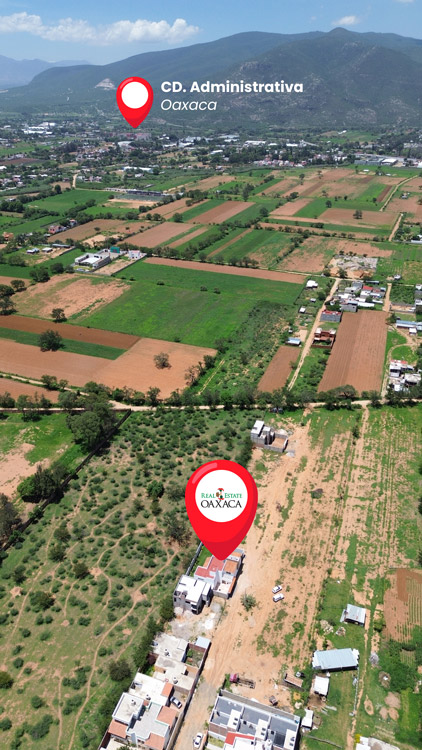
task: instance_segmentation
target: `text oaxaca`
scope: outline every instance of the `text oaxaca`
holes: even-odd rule
[[[224,493],[224,497],[220,494],[205,493],[201,493],[200,504],[202,508],[229,508],[234,509],[243,507],[241,500],[242,500],[242,493]]]
[[[218,83],[209,81],[202,82],[194,81],[189,85],[185,85],[179,81],[166,81],[162,82],[161,87],[162,92],[176,94],[263,94],[281,94],[304,93],[303,83],[297,82],[287,82],[282,80],[264,83],[255,81],[249,82],[242,80],[237,82],[227,81]],[[217,107],[217,101],[194,100],[186,101],[164,99],[161,103],[162,110],[215,110]]]

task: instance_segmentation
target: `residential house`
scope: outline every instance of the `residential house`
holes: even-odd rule
[[[236,747],[232,741],[238,736],[260,743],[264,750],[294,750],[298,747],[300,722],[299,716],[277,708],[266,706],[254,700],[240,696],[224,690],[220,690],[210,716],[208,732],[210,737],[222,741],[232,747],[243,750],[242,743]],[[249,744],[249,747],[261,749],[259,744]]]
[[[339,622],[352,623],[357,624],[363,627],[365,626],[366,616],[366,609],[352,604],[347,604],[346,608],[343,611]]]
[[[357,668],[359,663],[359,651],[356,649],[346,648],[344,649],[334,649],[323,651],[315,651],[312,660],[312,665],[313,669],[321,671],[339,671]]]

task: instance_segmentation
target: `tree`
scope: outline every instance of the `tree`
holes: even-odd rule
[[[47,329],[47,330],[40,334],[38,342],[40,347],[41,351],[56,351],[62,347],[63,347],[63,339],[61,335],[57,332],[51,329]]]
[[[54,562],[59,562],[63,560],[64,559],[66,554],[64,546],[62,544],[58,544],[53,546],[52,546],[49,551],[49,558]]]
[[[78,579],[82,579],[88,576],[89,574],[89,570],[85,562],[81,561],[77,561],[76,563],[75,561],[73,568],[73,572],[76,578]]]
[[[169,356],[166,352],[161,352],[154,356],[154,358],[155,366],[159,369],[170,368],[171,366],[169,362]]]
[[[147,403],[152,406],[156,406],[157,405],[159,401],[159,397],[160,389],[157,387],[150,387],[147,392]]]
[[[163,495],[164,491],[164,486],[162,482],[154,480],[147,486],[147,493],[149,497],[153,500],[157,500]]]
[[[0,284],[0,298],[11,297],[14,293],[14,291],[12,287],[8,285],[2,284]]]
[[[0,537],[8,537],[20,520],[17,512],[13,504],[4,493],[0,493]]]
[[[8,315],[12,314],[16,312],[16,308],[14,302],[9,298],[11,297],[2,297],[4,298],[0,298],[0,315]]]
[[[54,603],[54,596],[49,592],[39,591],[35,591],[30,594],[30,601],[33,611],[37,612],[44,611],[50,608]]]
[[[15,292],[20,292],[25,290],[26,289],[26,285],[24,281],[20,279],[13,279],[10,283],[11,286]]]
[[[175,541],[182,545],[189,542],[190,536],[190,530],[185,520],[174,513],[166,513],[164,516],[164,526],[168,536],[170,539]]]
[[[377,391],[370,391],[368,395],[369,395],[370,402],[372,407],[374,408],[378,408],[381,406],[380,395]]]
[[[69,542],[71,538],[70,532],[68,531],[67,526],[65,522],[62,522],[55,531],[54,534],[55,539],[65,544]]]
[[[0,689],[10,689],[13,685],[14,681],[12,677],[8,672],[4,671],[0,671]]]
[[[159,613],[160,613],[160,617],[164,622],[168,622],[173,619],[174,615],[173,595],[170,592],[161,603]]]
[[[188,386],[190,386],[194,385],[197,381],[200,374],[200,370],[198,366],[196,365],[190,365],[192,366],[188,367],[185,373],[185,380]]]
[[[67,319],[63,308],[53,308],[53,309],[51,314],[53,319],[56,323],[65,322]]]
[[[184,221],[183,216],[181,213],[175,213],[173,216],[173,221],[179,223],[183,222]]]
[[[31,279],[35,282],[46,283],[50,278],[50,276],[47,268],[42,268],[42,266],[36,266],[29,271],[29,275]]]
[[[111,662],[109,666],[109,673],[110,677],[113,681],[120,682],[128,679],[131,675],[131,671],[130,667],[128,663],[125,659],[119,659],[119,660]]]
[[[242,596],[241,598],[241,602],[247,612],[251,611],[256,605],[257,604],[256,600],[254,596],[245,592]]]
[[[64,271],[64,267],[62,262],[57,262],[51,265],[51,272],[54,274],[62,274]]]

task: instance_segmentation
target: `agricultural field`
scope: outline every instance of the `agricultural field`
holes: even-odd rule
[[[115,703],[139,665],[137,658],[142,637],[166,617],[175,582],[191,558],[195,540],[186,523],[184,509],[184,484],[195,466],[217,456],[241,460],[242,440],[234,442],[235,433],[248,434],[249,414],[159,412],[132,415],[119,430],[110,447],[101,457],[93,459],[72,483],[59,503],[48,506],[42,518],[28,528],[16,546],[7,552],[0,571],[1,659],[13,680],[13,686],[2,693],[0,720],[11,718],[11,729],[3,728],[2,741],[9,747],[15,737],[23,737],[27,750],[43,747],[70,747],[74,750],[98,746]],[[110,667],[121,658],[129,664],[118,681],[111,680]]]
[[[140,261],[118,274],[118,278],[135,280],[130,289],[113,302],[83,320],[84,325],[141,336],[171,340],[199,346],[212,347],[219,338],[230,336],[257,302],[268,301],[282,304],[287,307],[294,304],[301,291],[302,285],[245,276],[238,276],[224,272],[215,274],[205,271],[173,266],[151,264]]]
[[[320,392],[346,385],[351,385],[359,392],[372,390],[380,391],[381,386],[387,331],[387,313],[380,311],[360,311],[356,313],[343,312],[343,317],[338,329],[337,336],[323,376],[318,388]]]

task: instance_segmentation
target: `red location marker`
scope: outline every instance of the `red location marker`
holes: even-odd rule
[[[191,475],[186,488],[185,497],[187,512],[194,531],[209,551],[218,559],[223,560],[234,551],[239,543],[243,540],[253,521],[257,510],[258,492],[253,478],[245,468],[234,462],[227,460],[215,460],[201,466]]]
[[[122,115],[130,125],[134,128],[138,127],[148,115],[153,103],[153,90],[149,82],[142,78],[138,77],[129,77],[121,82],[116,93],[117,104]]]

